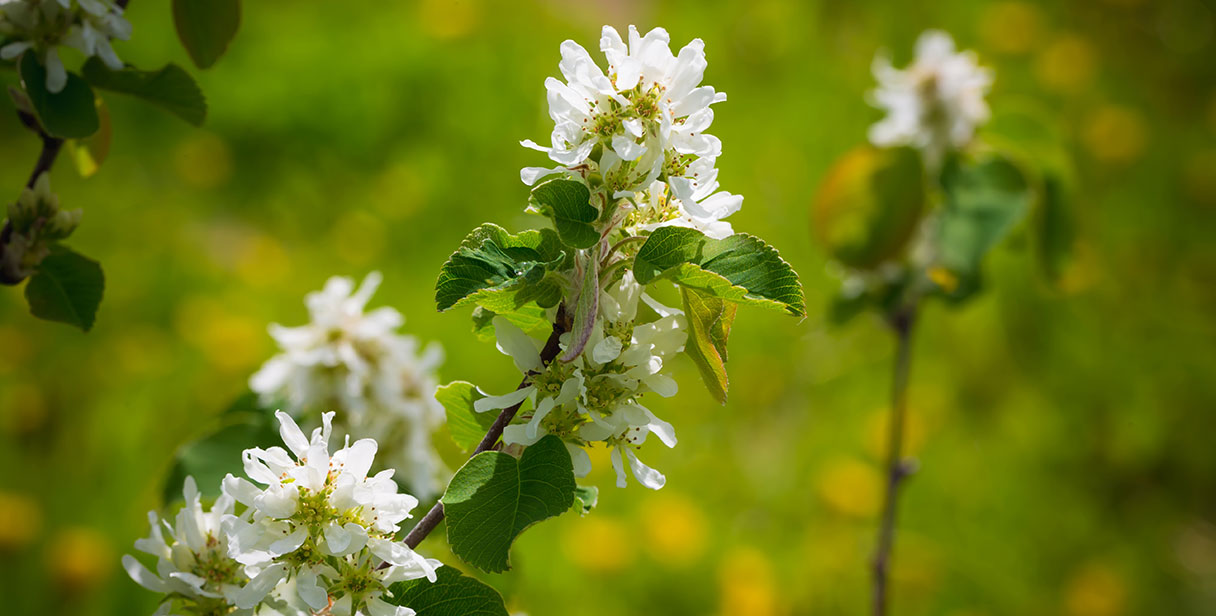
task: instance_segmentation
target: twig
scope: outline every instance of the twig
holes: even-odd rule
[[[887,613],[889,572],[895,532],[898,490],[902,482],[913,470],[912,465],[902,457],[903,441],[906,413],[906,394],[910,360],[911,334],[915,319],[915,304],[908,308],[902,309],[891,318],[890,323],[896,335],[896,353],[892,386],[892,412],[888,429],[887,456],[887,481],[882,515],[873,564],[873,616],[883,616]]]
[[[404,541],[411,549],[417,547],[444,518],[443,502],[437,502],[406,536]],[[522,401],[503,410],[499,415],[470,457],[494,449],[505,428],[512,420],[522,405]],[[559,337],[567,330],[564,308],[559,307],[552,332],[541,352],[542,363],[546,365],[553,361],[560,351]],[[529,385],[534,375],[530,372],[520,383],[517,390]]]
[[[52,136],[45,132],[35,116],[25,111],[18,111],[19,118],[24,125],[40,137],[42,144],[41,151],[25,187],[32,189],[39,177],[44,173],[50,171],[64,143],[63,139]],[[0,256],[3,256],[6,247],[11,239],[13,231],[11,225],[11,221],[6,220],[3,228],[0,232]],[[11,276],[0,268],[0,284],[13,286],[20,283],[25,277]]]

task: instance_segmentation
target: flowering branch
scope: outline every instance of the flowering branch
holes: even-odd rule
[[[33,170],[26,184],[26,188],[33,189],[39,176],[51,169],[64,143],[63,139],[51,136],[43,130],[35,116],[25,110],[17,110],[20,122],[40,137],[42,145],[40,153]],[[19,274],[10,272],[5,268],[0,268],[0,284],[9,285],[16,285],[23,281],[26,277]],[[3,229],[0,233],[0,255],[2,255],[11,238],[13,231],[11,220],[6,219]]]
[[[897,341],[892,388],[892,410],[888,430],[887,455],[887,481],[881,522],[878,531],[877,547],[873,562],[874,593],[873,598],[873,615],[880,616],[886,615],[889,568],[895,531],[898,489],[903,479],[910,475],[914,469],[911,463],[902,457],[903,442],[906,412],[906,393],[910,363],[911,333],[915,318],[915,307],[908,307],[897,312],[889,319]]]
[[[496,448],[504,429],[511,422],[523,403],[523,400],[505,409],[500,413],[470,457]],[[444,518],[443,502],[437,502],[407,535],[404,541],[411,549],[417,547],[434,529]],[[560,337],[567,329],[564,307],[559,307],[551,334],[541,352],[541,361],[546,365],[553,361],[561,350],[559,341]],[[534,374],[527,374],[520,383],[517,390],[527,387],[533,378]]]

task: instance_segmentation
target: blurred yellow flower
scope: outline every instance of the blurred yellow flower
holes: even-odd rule
[[[112,547],[107,539],[96,530],[85,527],[69,527],[58,532],[47,547],[46,560],[52,577],[62,590],[69,592],[87,592],[106,579],[117,561]]]
[[[1023,2],[1002,2],[989,6],[980,17],[980,33],[987,46],[998,53],[1019,54],[1029,52],[1038,42],[1041,36],[1042,26],[1042,16],[1039,8],[1031,4]]]
[[[18,493],[0,492],[0,552],[5,552],[18,550],[28,545],[37,535],[42,527],[43,517],[41,509],[38,504],[32,497]]]
[[[420,24],[429,35],[439,39],[450,39],[463,36],[471,32],[476,26],[479,19],[479,12],[481,8],[475,0],[423,0],[418,4],[419,12],[418,19]]]
[[[771,561],[758,549],[747,546],[734,546],[722,558],[718,573],[720,592],[720,604],[719,613],[725,616],[770,616],[778,613],[776,598],[776,585]]]
[[[837,458],[826,463],[818,475],[817,484],[820,496],[832,509],[843,514],[860,517],[871,517],[877,513],[880,503],[880,495],[882,488],[882,476],[875,467],[859,460],[850,458]]]
[[[635,559],[634,547],[636,542],[627,526],[616,518],[597,512],[587,517],[571,521],[566,529],[563,541],[563,548],[569,560],[584,569],[599,573],[617,573],[632,564]]]
[[[233,312],[220,300],[209,297],[195,296],[185,300],[176,308],[175,327],[179,335],[199,348],[207,358],[219,371],[229,374],[250,371],[266,353],[265,326],[244,315]]]
[[[230,150],[226,143],[216,135],[208,133],[200,133],[178,144],[174,152],[173,161],[175,172],[185,183],[195,188],[208,189],[220,186],[227,182],[232,175],[233,167]]]
[[[1126,582],[1119,573],[1104,563],[1096,562],[1087,565],[1076,571],[1066,586],[1064,593],[1064,613],[1068,616],[1117,616],[1125,611],[1127,592]]]
[[[1092,84],[1097,70],[1097,54],[1092,45],[1082,35],[1066,34],[1053,39],[1035,59],[1034,70],[1036,78],[1045,88],[1060,92],[1073,94],[1086,91]]]
[[[1145,146],[1148,137],[1144,119],[1140,113],[1133,109],[1114,105],[1105,105],[1092,112],[1082,127],[1082,142],[1094,158],[1103,163],[1114,164],[1128,163],[1139,157]]]
[[[669,489],[648,495],[641,505],[639,511],[642,527],[646,536],[646,548],[654,559],[666,565],[675,567],[689,565],[704,554],[707,521],[703,513],[688,497]]]

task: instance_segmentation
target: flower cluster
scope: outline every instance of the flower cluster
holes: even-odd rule
[[[45,87],[49,92],[56,93],[63,89],[67,81],[67,74],[58,50],[60,46],[72,47],[88,57],[97,57],[113,70],[120,70],[125,66],[111,47],[111,39],[128,40],[131,34],[131,25],[123,16],[123,9],[110,0],[1,0],[0,5],[0,34],[6,42],[0,49],[0,59],[11,60],[30,50],[37,54],[47,71]]]
[[[677,443],[673,428],[640,403],[644,394],[651,392],[667,398],[677,393],[677,383],[662,372],[665,361],[683,349],[688,336],[683,312],[664,306],[646,295],[629,271],[602,293],[597,321],[582,353],[569,362],[542,363],[536,341],[501,316],[493,320],[499,350],[511,356],[521,372],[536,374],[527,386],[509,394],[481,398],[473,404],[477,412],[506,408],[528,399],[533,410],[518,415],[519,421],[506,427],[502,436],[505,444],[530,445],[549,433],[563,438],[573,461],[576,476],[583,477],[591,470],[591,460],[584,447],[598,441],[612,448],[611,457],[619,487],[626,487],[625,461],[638,481],[652,490],[664,487],[665,476],[641,462],[635,453],[651,432],[670,448]],[[640,301],[658,317],[646,323],[637,323]],[[571,344],[572,334],[566,333],[560,341],[564,349]]]
[[[560,70],[566,82],[550,77],[546,82],[550,115],[555,124],[549,148],[527,140],[522,145],[547,153],[559,166],[552,168],[524,168],[520,177],[529,186],[554,173],[583,178],[593,193],[592,203],[611,214],[626,228],[646,231],[662,226],[679,225],[698,229],[718,239],[732,234],[730,225],[722,220],[740,209],[742,197],[718,191],[716,160],[722,151],[720,139],[705,132],[714,120],[711,105],[726,100],[726,95],[700,83],[707,65],[702,41],[696,38],[673,56],[667,31],[658,27],[643,36],[631,25],[627,44],[613,27],[604,26],[600,46],[607,60],[607,72],[599,67],[584,48],[569,39],[562,44]]]
[[[80,209],[61,210],[58,197],[51,192],[48,173],[43,173],[37,179],[33,187],[24,189],[18,201],[9,205],[7,221],[10,235],[0,247],[0,269],[6,278],[19,280],[31,274],[37,266],[50,253],[51,243],[67,238],[78,226],[82,213]]]
[[[405,319],[397,310],[385,306],[364,314],[365,307],[382,280],[379,272],[371,272],[357,290],[351,278],[335,277],[328,280],[322,291],[311,293],[305,298],[312,322],[300,327],[270,326],[270,332],[283,352],[266,362],[249,383],[265,404],[282,402],[294,416],[332,408],[343,410],[340,432],[392,444],[385,463],[399,472],[415,494],[428,499],[439,490],[440,463],[431,441],[432,433],[444,419],[443,410],[433,397],[437,385],[435,372],[442,359],[442,349],[434,343],[420,351],[417,339],[396,332]]]
[[[880,147],[908,145],[921,149],[928,163],[936,164],[947,151],[963,147],[971,141],[977,126],[988,120],[989,110],[984,98],[993,82],[992,72],[979,66],[975,54],[969,51],[956,52],[954,41],[945,32],[930,30],[922,34],[917,42],[915,61],[904,70],[895,69],[886,54],[880,54],[874,59],[873,72],[880,86],[871,93],[872,104],[886,111],[888,115],[869,129],[870,142]]]
[[[425,577],[434,582],[439,561],[424,558],[393,538],[418,502],[413,496],[398,493],[390,469],[368,477],[378,445],[373,439],[352,442],[330,455],[328,449],[333,413],[324,414],[321,427],[306,436],[289,415],[276,412],[286,450],[280,447],[246,449],[242,456],[247,479],[227,475],[222,483],[222,495],[209,513],[204,513],[192,479],[186,483],[186,507],[179,514],[172,544],[165,541],[152,513],[152,536],[136,543],[136,548],[159,557],[157,577],[128,555],[123,561],[132,579],[149,589],[170,594],[159,613],[196,614],[250,614],[264,604],[281,614],[323,613],[336,615],[411,616],[415,611],[385,602],[388,584]],[[238,502],[245,510],[239,515],[233,513]]]

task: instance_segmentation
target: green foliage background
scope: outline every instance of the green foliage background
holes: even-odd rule
[[[265,324],[304,322],[303,296],[331,275],[383,270],[386,280],[375,301],[404,311],[409,332],[442,342],[449,356],[441,374],[505,392],[517,378],[509,361],[472,335],[467,315],[435,313],[432,288],[439,266],[469,229],[488,219],[516,231],[541,223],[521,213],[528,195],[517,170],[546,162],[516,142],[549,137],[543,79],[557,74],[558,44],[567,37],[595,49],[601,24],[667,27],[678,46],[696,36],[707,41],[708,82],[731,97],[716,108],[722,188],[747,196],[732,224],[775,245],[803,276],[810,316],[803,321],[744,307],[730,344],[731,398],[722,408],[706,393],[691,360],[676,362],[681,395],[653,406],[678,429],[679,447],[649,446],[641,457],[669,475],[665,490],[614,489],[605,454],[595,458],[600,507],[585,519],[569,513],[521,536],[510,574],[485,577],[527,614],[859,614],[868,603],[868,558],[880,490],[878,463],[892,349],[888,334],[868,316],[835,330],[824,310],[837,284],[807,226],[812,196],[832,161],[862,140],[878,113],[862,104],[874,50],[886,46],[902,64],[921,29],[941,26],[998,71],[992,107],[1037,109],[1062,135],[1077,163],[1079,247],[1057,286],[1044,283],[1024,232],[1015,236],[987,263],[988,292],[958,311],[935,305],[925,312],[915,339],[910,446],[922,468],[906,485],[894,571],[896,614],[972,614],[1209,614],[1216,610],[1216,248],[1216,74],[1213,11],[1197,0],[1078,0],[1071,2],[614,2],[601,5],[477,0],[372,3],[247,1],[241,31],[225,58],[198,76],[211,106],[206,126],[198,130],[134,100],[107,95],[116,132],[110,158],[95,177],[82,181],[62,158],[52,182],[66,207],[86,210],[71,245],[106,267],[106,296],[91,334],[30,318],[18,288],[0,292],[0,585],[6,614],[151,614],[155,600],[123,575],[118,559],[145,529],[175,448],[203,432],[273,350]],[[133,39],[117,52],[138,66],[187,65],[164,0],[132,0]],[[14,200],[37,155],[37,140],[20,128],[6,96],[0,110],[0,183]],[[422,548],[451,562],[440,538]]]

